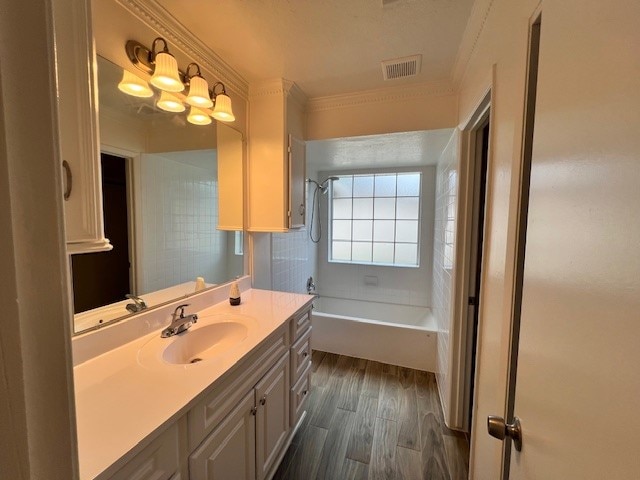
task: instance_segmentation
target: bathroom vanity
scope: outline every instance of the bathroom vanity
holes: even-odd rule
[[[198,322],[183,334],[160,339],[160,332],[169,322],[173,304],[147,312],[102,330],[74,338],[74,355],[84,361],[74,368],[80,468],[82,479],[229,479],[267,479],[272,477],[305,413],[311,367],[311,297],[304,295],[249,289],[243,290],[241,306],[231,307],[226,299],[228,285],[190,297],[189,313],[198,313]],[[117,337],[136,336],[146,328],[154,330],[101,353]],[[103,335],[103,340],[95,340],[95,334]]]

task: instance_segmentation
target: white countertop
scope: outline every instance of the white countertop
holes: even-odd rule
[[[183,415],[199,395],[300,309],[312,302],[312,296],[252,289],[242,293],[242,304],[232,308],[227,300],[198,311],[199,319],[193,330],[221,320],[220,314],[234,314],[252,317],[256,320],[246,339],[219,358],[190,365],[142,365],[138,359],[139,350],[148,342],[160,335],[160,329],[78,365],[74,369],[74,373],[80,471],[80,479],[94,479],[157,429]]]

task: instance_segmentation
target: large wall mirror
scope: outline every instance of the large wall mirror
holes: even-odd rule
[[[224,283],[244,273],[242,230],[229,230],[242,225],[242,183],[243,135],[228,125],[213,121],[210,125],[191,125],[185,115],[167,112],[156,107],[158,92],[148,98],[135,97],[121,92],[117,87],[123,76],[123,69],[106,59],[97,57],[101,156],[105,231],[113,246],[113,251],[72,256],[73,283],[76,333],[96,328],[147,308],[194,293],[198,289]],[[219,197],[239,189],[240,206],[235,205],[236,227],[227,220],[220,224]],[[239,175],[240,182],[221,181],[220,175]]]

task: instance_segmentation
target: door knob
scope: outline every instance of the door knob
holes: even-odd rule
[[[522,451],[522,432],[520,420],[515,416],[512,424],[506,424],[503,417],[490,415],[487,420],[488,431],[490,435],[498,439],[503,440],[507,437],[511,438],[517,451]]]

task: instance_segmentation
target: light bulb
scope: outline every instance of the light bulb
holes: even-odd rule
[[[191,123],[197,125],[209,125],[212,121],[209,115],[205,112],[195,107],[191,107],[187,120]]]
[[[180,79],[177,66],[177,61],[170,53],[161,52],[156,55],[154,72],[150,80],[151,84],[162,90],[170,92],[180,92],[184,90],[184,85]]]
[[[146,81],[145,81],[134,74],[124,69],[122,78],[118,86],[119,90],[129,95],[146,98],[153,96],[153,92]]]
[[[183,112],[186,108],[182,102],[174,95],[170,93],[166,92],[162,92],[160,98],[156,103],[157,107],[163,110],[170,112]]]
[[[224,122],[232,122],[236,119],[232,111],[232,106],[230,97],[223,93],[219,93],[215,98],[215,107],[212,116],[217,120]]]
[[[190,105],[201,108],[209,108],[214,105],[209,95],[208,83],[203,77],[196,75],[189,80],[189,93],[185,101]]]

